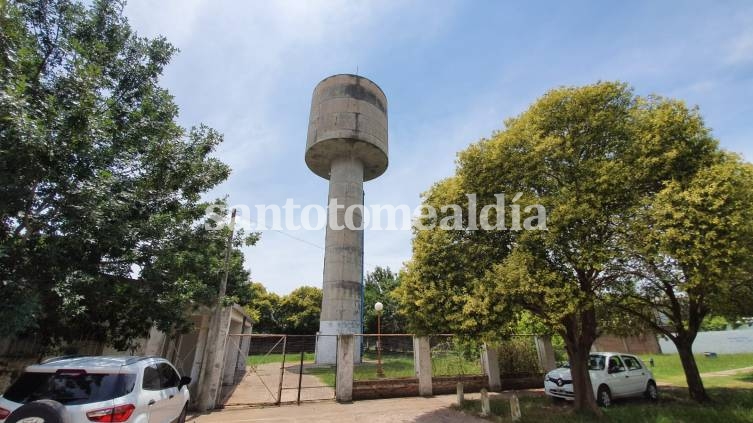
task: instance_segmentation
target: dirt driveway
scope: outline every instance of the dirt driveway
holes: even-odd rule
[[[255,367],[247,367],[246,372],[241,381],[226,398],[223,402],[227,406],[273,404],[277,402],[280,378],[280,363],[270,363],[259,365]],[[335,393],[333,388],[324,384],[320,379],[315,376],[304,373],[301,378],[301,401],[334,399]],[[297,402],[299,377],[299,365],[290,365],[285,367],[283,375],[283,386],[281,402]]]

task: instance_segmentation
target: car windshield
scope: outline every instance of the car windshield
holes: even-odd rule
[[[110,400],[128,394],[133,390],[135,379],[135,374],[93,374],[89,373],[71,374],[57,372],[26,372],[20,376],[18,380],[10,386],[3,396],[8,400],[18,403],[25,403],[41,399],[51,399],[67,405],[79,405]]]
[[[604,370],[605,366],[606,356],[597,354],[592,354],[589,358],[589,370],[600,371]]]

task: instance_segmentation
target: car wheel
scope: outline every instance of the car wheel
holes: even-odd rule
[[[609,389],[606,385],[601,385],[597,392],[597,401],[599,405],[606,408],[611,406],[612,399],[611,395],[611,391]]]
[[[183,408],[181,413],[177,420],[177,423],[184,423],[186,422],[187,410],[188,404],[186,403]]]
[[[66,412],[65,407],[59,402],[51,400],[38,400],[23,405],[10,414],[5,421],[6,423],[29,422],[34,422],[38,421],[46,423],[63,423],[67,420],[65,418]]]
[[[649,381],[646,390],[644,394],[645,398],[650,400],[653,401],[657,401],[658,399],[659,394],[658,393],[658,389],[654,381]]]

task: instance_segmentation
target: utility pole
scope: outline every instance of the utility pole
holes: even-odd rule
[[[200,411],[208,411],[214,408],[215,404],[221,384],[220,381],[224,349],[221,343],[224,345],[224,339],[220,337],[223,321],[222,317],[224,297],[226,296],[227,284],[229,276],[229,265],[233,239],[236,214],[236,209],[233,208],[229,227],[230,231],[227,240],[225,256],[224,270],[220,284],[217,302],[210,323],[209,331],[207,335],[205,368],[201,372],[204,376],[200,381],[201,387],[199,395],[198,407]]]

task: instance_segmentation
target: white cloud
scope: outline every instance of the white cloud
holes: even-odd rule
[[[125,9],[133,27],[143,36],[163,35],[181,50],[166,70],[162,83],[171,91],[181,109],[181,121],[185,126],[205,122],[225,135],[217,155],[234,169],[230,179],[211,193],[211,197],[229,194],[231,204],[282,204],[287,196],[302,202],[326,203],[326,182],[311,174],[302,162],[311,91],[318,81],[329,74],[356,71],[357,65],[364,74],[382,64],[373,62],[376,51],[384,53],[394,43],[425,41],[441,31],[445,20],[451,18],[451,4],[440,7],[401,2],[367,2],[344,0],[310,1],[163,1],[131,0]],[[278,292],[288,292],[302,284],[321,283],[323,252],[309,244],[324,245],[324,232],[295,231],[292,235],[308,242],[303,242],[275,232],[265,232],[259,245],[245,250],[248,265],[254,278]],[[406,258],[410,253],[410,236],[402,235],[397,255]],[[366,261],[379,263],[386,258],[380,255]],[[398,267],[400,260],[390,259],[388,263]],[[404,196],[393,196],[390,201],[401,201]],[[417,195],[408,189],[408,197],[417,199]]]
[[[564,28],[548,24],[536,7],[518,15],[522,22],[492,22],[484,18],[506,8],[491,3],[468,5],[449,1],[429,2],[326,0],[320,1],[130,0],[125,10],[134,28],[143,36],[164,35],[181,50],[166,71],[162,83],[175,95],[184,125],[204,122],[226,135],[217,156],[234,168],[230,179],[212,193],[218,195],[229,194],[231,203],[282,204],[288,196],[300,203],[326,204],[327,182],[308,172],[303,160],[310,95],[316,83],[327,75],[357,70],[383,84],[390,97],[390,168],[384,176],[366,185],[367,204],[418,204],[419,195],[439,179],[453,173],[456,151],[502,127],[503,118],[516,115],[548,89],[557,85],[590,83],[600,79],[622,79],[634,84],[640,93],[656,92],[688,99],[709,111],[709,121],[718,127],[734,127],[734,122],[747,122],[747,85],[730,83],[732,63],[738,69],[753,57],[753,30],[739,21],[714,15],[699,19],[689,12],[660,19],[641,14],[643,25],[635,26],[617,19],[614,25],[589,27],[589,32],[565,31],[572,39],[562,35]],[[278,292],[288,292],[300,285],[321,282],[323,251],[275,232],[264,233],[260,244],[245,251],[254,277]],[[389,264],[395,271],[410,255],[410,232],[368,231],[366,235],[366,268]],[[293,235],[323,246],[324,232],[296,231]],[[721,139],[732,139],[730,146],[747,146],[743,131],[734,131]]]

